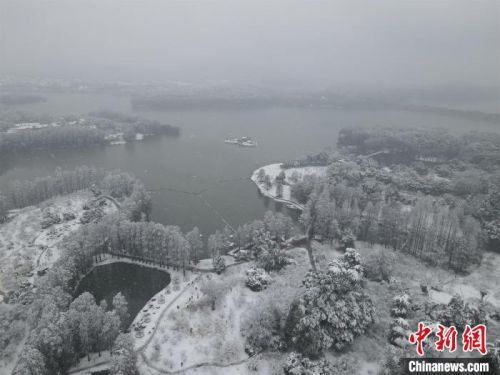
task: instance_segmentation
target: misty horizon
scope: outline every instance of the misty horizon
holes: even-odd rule
[[[190,1],[64,1],[0,0],[0,76],[143,82],[179,82],[198,83],[215,82],[231,85],[252,84],[270,87],[322,89],[334,86],[393,87],[436,87],[452,85],[498,87],[500,83],[500,2],[445,1],[435,2],[384,0],[375,4],[365,1],[272,1],[248,1],[234,2],[222,0]]]

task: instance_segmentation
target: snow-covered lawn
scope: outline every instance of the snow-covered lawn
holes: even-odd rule
[[[172,282],[165,288],[150,299],[145,305],[135,318],[131,326],[131,330],[135,340],[134,346],[136,350],[141,350],[151,343],[151,338],[156,334],[159,326],[170,310],[176,309],[184,301],[197,280],[197,275],[187,271],[185,277],[181,271],[175,271],[169,270]],[[144,328],[140,330],[135,329],[140,326]]]
[[[290,185],[293,183],[292,176],[299,180],[303,179],[305,175],[323,176],[326,174],[327,168],[326,166],[311,166],[283,169],[281,167],[281,162],[264,166],[254,171],[251,176],[251,180],[257,185],[262,194],[278,201],[294,201],[291,196],[291,192]],[[283,171],[285,172],[285,185],[283,185],[283,190],[282,197],[277,197],[277,186],[274,179]],[[269,176],[272,183],[270,188],[268,189],[263,182],[259,182],[258,175],[260,169],[264,170],[265,174]]]
[[[79,220],[83,213],[83,204],[92,198],[92,194],[85,191],[54,198],[43,202],[37,206],[32,206],[16,211],[13,218],[0,226],[0,293],[14,289],[23,282],[28,281],[33,283],[38,270],[48,268],[60,257],[60,250],[58,245],[64,237],[75,231],[82,225]],[[56,224],[44,229],[40,228],[43,216],[42,211],[48,207],[54,213],[61,216],[63,212],[72,212],[76,218]],[[103,207],[105,214],[117,209],[113,205],[109,204]]]
[[[371,246],[361,241],[357,241],[357,247],[360,254],[363,257],[376,250],[381,250],[393,256],[396,264],[394,268],[394,276],[398,279],[402,280],[406,286],[411,288],[411,294],[421,294],[420,284],[429,286],[429,296],[432,301],[436,303],[448,303],[451,298],[454,294],[458,294],[466,301],[472,304],[476,305],[480,302],[481,296],[481,291],[486,292],[485,302],[490,303],[496,308],[500,308],[500,288],[497,287],[500,280],[500,254],[489,252],[485,253],[481,265],[472,270],[467,276],[456,275],[453,271],[427,265],[421,261],[407,254],[377,245]]]
[[[228,271],[229,275],[218,276],[213,274],[202,274],[196,284],[184,295],[176,301],[176,306],[168,312],[160,322],[157,334],[145,351],[146,356],[153,365],[170,371],[177,370],[207,362],[231,362],[246,358],[239,325],[242,308],[249,303],[248,299],[252,297],[250,291],[241,287],[240,272],[238,265]],[[210,279],[229,280],[227,295],[219,302],[215,311],[211,311],[210,303],[205,303],[205,298],[200,289],[201,285]]]
[[[147,361],[140,360],[141,374],[155,374],[161,371],[170,371],[187,370],[185,374],[245,374],[256,373],[249,370],[247,362],[249,358],[245,351],[245,338],[244,323],[252,312],[261,302],[263,298],[279,294],[293,297],[300,288],[302,280],[309,268],[309,262],[306,250],[298,248],[288,251],[296,261],[278,273],[272,273],[273,283],[264,292],[253,292],[244,285],[245,272],[252,264],[239,264],[227,269],[223,275],[201,274],[176,301],[159,323],[158,329],[151,341],[143,350]],[[225,287],[222,296],[216,303],[215,311],[211,305],[200,289],[204,283],[212,281],[221,281]],[[276,361],[263,358],[250,360],[258,362],[259,373],[268,373]]]

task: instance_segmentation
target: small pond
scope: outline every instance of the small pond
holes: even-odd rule
[[[130,317],[128,324],[131,324],[134,318],[147,302],[152,297],[170,283],[170,275],[165,271],[140,265],[123,262],[116,262],[95,267],[90,273],[83,278],[78,287],[75,297],[85,292],[90,292],[95,298],[98,303],[102,300],[105,299],[111,308],[113,298],[119,291],[124,295],[128,303]]]

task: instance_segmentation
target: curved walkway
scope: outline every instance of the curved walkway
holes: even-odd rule
[[[114,198],[108,195],[100,195],[100,196],[95,199],[97,200],[101,198],[102,198],[106,199],[114,204],[117,209],[120,210],[121,208],[121,204]]]
[[[159,323],[163,318],[166,313],[172,306],[187,290],[191,288],[196,281],[202,276],[198,275],[192,280],[189,283],[182,291],[178,293],[176,297],[169,302],[164,308],[156,320],[155,326],[150,336],[144,344],[135,350],[136,353],[140,353],[143,358],[145,353],[143,353],[146,348],[151,342],[153,338],[159,327]]]
[[[248,357],[237,361],[227,363],[213,362],[204,362],[181,369],[172,371],[171,371],[160,368],[150,363],[150,362],[145,356],[141,355],[146,365],[156,371],[163,374],[180,374],[190,370],[205,367],[210,367],[225,368],[242,364],[248,361],[252,357]]]

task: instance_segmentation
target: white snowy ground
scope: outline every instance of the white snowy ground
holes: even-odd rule
[[[201,260],[195,265],[196,269],[203,270],[212,271],[213,269],[213,260],[210,258],[206,259]],[[234,257],[226,255],[222,255],[222,259],[223,257],[226,265],[227,266],[231,265],[236,262]]]
[[[32,206],[16,211],[13,218],[0,226],[0,292],[5,292],[15,287],[16,283],[27,281],[33,283],[37,271],[50,267],[60,256],[59,244],[64,237],[75,231],[82,225],[79,220],[84,211],[83,204],[92,198],[92,194],[85,191],[75,193],[47,200],[36,206]],[[71,212],[75,214],[76,218],[70,221],[57,224],[45,229],[41,229],[42,210],[48,207],[55,213],[62,215],[63,212]],[[116,210],[114,205],[109,204],[103,207],[106,214]]]
[[[278,361],[266,358],[250,359],[245,352],[245,335],[242,324],[254,307],[259,304],[266,293],[275,293],[286,294],[290,289],[294,293],[301,284],[301,280],[309,268],[308,253],[304,249],[296,248],[288,251],[296,260],[296,264],[290,265],[280,272],[280,276],[274,275],[275,281],[268,290],[261,292],[253,292],[244,285],[245,271],[250,264],[239,264],[227,269],[223,275],[201,274],[183,293],[160,321],[158,328],[149,344],[143,348],[144,358],[139,359],[140,374],[158,374],[165,371],[182,371],[186,374],[215,374],[219,375],[234,374],[254,374],[248,367],[248,361],[258,362],[259,374],[271,374]],[[209,278],[223,281],[226,288],[214,311],[200,290],[201,285],[208,281]]]
[[[477,305],[481,299],[481,291],[487,292],[484,301],[490,303],[498,309],[500,309],[500,288],[497,287],[500,280],[500,255],[490,252],[484,254],[484,257],[480,266],[469,274],[465,276],[454,276],[450,273],[447,280],[439,285],[441,290],[430,290],[429,295],[434,302],[441,303],[448,303],[454,294],[459,294],[464,300]]]
[[[282,202],[290,201],[294,202],[291,196],[290,184],[292,184],[291,177],[294,174],[299,180],[303,179],[306,175],[324,176],[327,170],[327,166],[311,166],[294,168],[282,169],[281,167],[281,163],[277,163],[273,164],[270,164],[257,169],[252,174],[251,179],[258,187],[262,194],[278,201],[284,201]],[[285,173],[285,181],[286,183],[283,187],[283,193],[281,198],[277,198],[275,179],[283,170]],[[272,184],[272,185],[268,190],[263,183],[259,182],[257,177],[260,169],[263,169],[268,176],[269,174]]]

